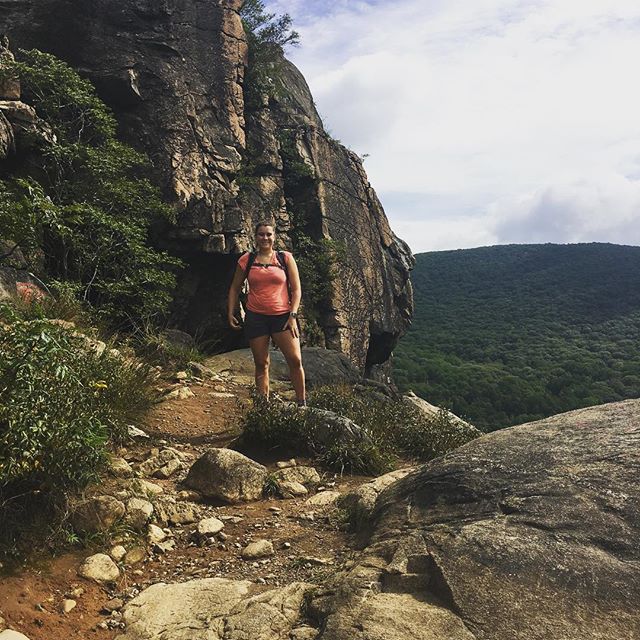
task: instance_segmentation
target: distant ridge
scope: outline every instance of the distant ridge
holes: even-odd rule
[[[575,408],[640,396],[640,247],[593,243],[566,245],[509,245],[417,254],[413,275],[415,314],[413,325],[396,349],[394,368],[396,381],[403,390],[411,389],[435,404],[444,404],[486,431],[536,419]]]

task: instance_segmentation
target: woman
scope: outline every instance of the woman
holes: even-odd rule
[[[245,253],[239,259],[228,297],[228,322],[233,329],[240,330],[241,326],[235,315],[240,291],[245,279],[249,281],[249,292],[244,325],[245,335],[248,339],[255,363],[255,380],[257,392],[265,397],[269,396],[269,347],[271,338],[283,354],[287,362],[298,405],[306,406],[305,377],[302,365],[297,314],[301,298],[300,278],[296,263],[291,253],[282,251],[280,259],[274,248],[275,236],[273,225],[261,221],[255,228],[256,254]]]

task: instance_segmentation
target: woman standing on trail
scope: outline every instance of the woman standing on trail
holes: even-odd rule
[[[250,282],[244,328],[254,358],[256,387],[258,394],[269,397],[269,347],[271,337],[283,354],[287,362],[298,405],[306,406],[305,377],[302,365],[297,314],[301,299],[301,289],[299,273],[295,260],[290,252],[274,250],[275,234],[273,225],[261,221],[255,229],[256,252],[242,254],[238,262],[228,297],[228,321],[233,330],[241,330],[241,325],[235,315],[240,291],[246,278]]]

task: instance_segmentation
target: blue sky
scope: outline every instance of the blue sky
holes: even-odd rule
[[[333,136],[366,158],[365,167],[397,234],[407,240],[415,252],[518,242],[610,242],[640,245],[640,83],[636,80],[640,53],[640,2],[627,0],[273,0],[266,3],[272,11],[290,13],[301,36],[301,46],[287,52],[308,80],[322,118]]]

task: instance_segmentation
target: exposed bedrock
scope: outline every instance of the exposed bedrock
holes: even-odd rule
[[[282,245],[297,252],[295,226],[313,240],[332,239],[340,249],[337,277],[328,295],[316,302],[308,315],[317,320],[316,343],[346,353],[360,368],[372,374],[385,363],[412,315],[412,295],[409,274],[414,259],[406,244],[394,235],[359,158],[325,133],[304,78],[292,64],[282,60],[272,93],[247,102],[247,46],[238,11],[241,0],[29,0],[0,0],[0,31],[9,35],[12,49],[37,47],[61,56],[94,82],[102,98],[115,110],[124,139],[151,156],[157,180],[180,214],[176,227],[159,231],[161,243],[186,259],[188,267],[179,287],[174,317],[175,325],[208,342],[213,351],[238,345],[226,328],[225,296],[238,254],[252,247],[253,225],[264,218],[275,221]]]
[[[423,639],[476,638],[480,640],[612,640],[640,638],[640,618],[636,609],[640,598],[640,489],[637,480],[640,469],[640,399],[575,411],[486,435],[425,466],[393,484],[379,496],[370,543],[357,566],[314,599],[312,608],[323,623],[322,640]]]

